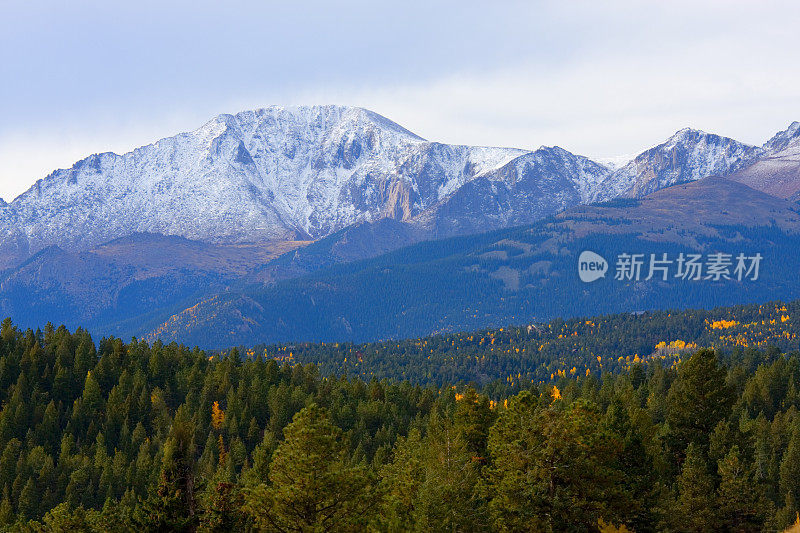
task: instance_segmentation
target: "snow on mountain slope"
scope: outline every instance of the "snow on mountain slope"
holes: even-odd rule
[[[772,195],[795,201],[800,201],[800,122],[793,122],[787,129],[778,133],[763,145],[764,154],[759,160],[729,176],[731,179]]]
[[[641,153],[623,167],[617,170],[596,188],[593,199],[603,201],[620,196],[641,197],[679,182],[692,181],[711,176],[725,176],[754,162],[764,151],[760,148],[744,144],[729,138],[707,133],[689,128],[685,128],[677,132],[663,143]]]
[[[633,153],[629,154],[623,154],[611,157],[598,157],[593,159],[595,162],[608,168],[612,171],[615,171],[625,166],[636,157],[639,153]]]
[[[792,147],[800,147],[800,122],[794,121],[789,125],[787,129],[779,132],[766,142],[763,147],[766,152],[770,154],[774,154],[785,150]]]
[[[122,155],[108,153],[93,155],[68,168],[53,172],[0,211],[0,235],[5,234],[2,247],[24,256],[52,244],[85,248],[135,232],[161,233],[208,241],[241,242],[321,237],[355,222],[384,216],[411,217],[481,172],[485,172],[525,152],[511,149],[459,147],[430,143],[385,118],[365,109],[334,106],[276,107],[219,116],[193,132],[176,135]]]
[[[590,200],[598,187],[612,173],[609,169],[584,157],[575,155],[559,147],[542,147],[534,152],[522,155],[494,170],[485,172],[463,185],[419,217],[417,222],[432,230],[438,236],[473,233],[529,223]]]

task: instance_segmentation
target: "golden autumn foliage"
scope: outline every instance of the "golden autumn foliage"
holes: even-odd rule
[[[618,526],[611,523],[606,523],[601,517],[598,521],[598,530],[602,533],[634,533],[629,529],[623,524]]]
[[[299,343],[252,348],[247,351],[288,365],[315,364],[325,374],[347,373],[365,379],[380,378],[394,371],[393,363],[379,370],[385,361],[416,361],[398,370],[399,378],[425,380],[443,368],[454,369],[458,379],[467,381],[475,375],[487,375],[514,389],[532,384],[553,382],[563,378],[580,380],[628,369],[637,364],[660,360],[664,368],[673,368],[689,353],[703,347],[714,348],[779,346],[783,349],[796,344],[800,331],[792,319],[800,310],[797,305],[767,304],[710,311],[659,312],[646,318],[630,317],[596,317],[592,319],[561,321],[470,333],[454,333],[436,337],[358,345],[343,343]],[[630,321],[637,322],[653,349],[633,353],[631,346],[618,340],[619,328]],[[692,326],[678,339],[665,333],[676,331],[673,326],[686,320]],[[518,364],[526,369],[520,375]]]
[[[212,427],[218,431],[221,427],[225,420],[225,414],[223,410],[219,406],[219,402],[215,401],[212,405]]]
[[[655,346],[655,350],[659,352],[663,351],[673,353],[683,351],[693,351],[698,349],[698,345],[694,343],[685,341],[678,339],[670,342],[662,341]]]
[[[788,528],[784,530],[784,533],[800,533],[800,512],[796,512],[796,521]]]

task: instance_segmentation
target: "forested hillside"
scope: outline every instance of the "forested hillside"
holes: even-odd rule
[[[647,310],[709,308],[800,297],[800,254],[800,206],[721,178],[708,178],[691,183],[673,186],[639,200],[617,199],[607,203],[573,208],[534,225],[417,244],[372,259],[333,265],[297,278],[279,280],[291,272],[304,271],[334,244],[320,241],[310,251],[285,254],[259,272],[267,279],[275,276],[279,281],[242,286],[202,299],[137,336],[195,344],[207,348],[226,348],[230,345],[305,341],[356,342],[407,338],[585,316]],[[684,280],[675,276],[675,258],[682,254],[762,255],[758,280],[730,278]],[[674,264],[669,276],[647,279],[647,265],[637,279],[616,279],[616,259],[623,254],[639,254],[644,258],[668,256]],[[583,251],[595,251],[610,263],[608,275],[591,283],[582,282],[578,275],[578,258]],[[133,333],[123,328],[104,330],[127,338]]]
[[[408,380],[414,383],[440,385],[463,382],[506,392],[566,376],[573,377],[625,371],[634,363],[659,359],[665,367],[677,364],[683,355],[701,347],[716,348],[728,353],[747,347],[775,347],[784,350],[796,350],[800,344],[800,301],[723,307],[710,310],[658,311],[643,313],[628,313],[566,320],[558,319],[546,323],[434,336],[417,339],[362,344],[344,343],[295,343],[239,348],[251,357],[256,355],[292,363],[315,364],[323,374],[358,376],[365,380],[386,378]]]
[[[0,331],[0,524],[17,531],[410,531],[611,531],[623,527],[636,531],[753,531],[782,528],[794,522],[800,500],[800,355],[771,348],[747,348],[721,353],[671,342],[659,348],[677,353],[673,358],[648,357],[585,372],[582,365],[544,380],[501,380],[478,390],[462,385],[421,386],[402,381],[322,376],[318,367],[233,352],[216,356],[181,346],[103,339],[96,345],[85,331],[48,327],[43,331],[19,331],[6,319]],[[741,308],[739,319],[711,324],[710,332],[751,331],[753,345],[762,347],[793,327],[793,307],[763,307],[761,317],[777,312],[789,318],[746,322],[757,308]],[[608,317],[606,337],[587,333],[583,345],[596,336],[600,346],[646,346],[651,342],[622,317]],[[475,333],[476,353],[490,354],[521,331]],[[568,365],[572,354],[563,344],[552,352]],[[428,345],[443,359],[446,352],[442,338]],[[614,360],[615,351],[598,353],[597,363]],[[550,339],[582,338],[554,331]],[[692,328],[689,315],[673,326]]]

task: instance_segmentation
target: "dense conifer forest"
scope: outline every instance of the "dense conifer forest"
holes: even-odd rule
[[[795,334],[798,304],[774,304],[711,311],[614,316],[372,345],[315,345],[262,347],[212,354],[178,345],[105,338],[95,342],[84,329],[69,332],[65,327],[20,331],[7,319],[0,329],[0,525],[10,531],[744,531],[781,530],[796,522],[800,505],[800,361]],[[486,360],[483,379],[470,379],[470,370]]]
[[[787,303],[778,302],[717,308],[708,310],[656,311],[561,320],[523,326],[444,334],[424,338],[361,344],[345,343],[297,343],[240,347],[241,352],[251,357],[258,355],[284,362],[318,365],[322,374],[358,376],[365,380],[389,378],[440,386],[448,384],[469,383],[479,387],[500,387],[506,392],[535,383],[551,382],[560,376],[595,375],[626,370],[632,363],[660,358],[665,366],[676,364],[683,354],[699,347],[717,348],[727,353],[735,349],[777,347],[784,351],[797,350],[800,345],[800,300]]]

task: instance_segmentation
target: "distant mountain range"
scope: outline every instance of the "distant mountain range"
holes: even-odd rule
[[[133,233],[157,233],[216,243],[231,243],[318,239],[356,223],[390,218],[412,224],[437,238],[529,223],[575,205],[627,195],[641,196],[680,181],[726,175],[761,161],[771,161],[800,146],[797,122],[760,147],[749,146],[730,139],[685,128],[660,145],[645,151],[617,171],[557,147],[528,150],[448,145],[427,141],[382,116],[360,108],[317,106],[288,108],[274,107],[217,117],[197,130],[166,138],[123,155],[106,153],[89,156],[68,169],[54,171],[10,203],[0,205],[0,260],[10,267],[50,244],[82,251]]]
[[[294,335],[331,338],[337,328],[312,330],[300,325],[310,315],[276,316],[257,310],[273,308],[271,291],[298,289],[310,274],[319,284],[340,267],[352,274],[358,266],[336,266],[370,258],[421,242],[407,254],[428,250],[437,258],[443,251],[492,239],[485,232],[528,225],[562,212],[575,216],[589,203],[620,198],[646,198],[633,213],[642,219],[652,218],[651,231],[667,231],[663,215],[647,196],[674,185],[713,176],[730,178],[702,185],[705,213],[720,217],[722,191],[736,186],[738,216],[729,225],[753,225],[742,217],[762,216],[754,225],[770,225],[772,209],[785,213],[793,209],[791,202],[756,211],[748,208],[749,202],[800,200],[800,124],[796,122],[759,147],[687,128],[617,168],[551,146],[530,150],[447,145],[423,139],[378,114],[359,108],[319,106],[288,108],[273,107],[217,117],[195,131],[167,138],[123,155],[109,153],[90,156],[68,169],[54,171],[13,201],[0,207],[0,311],[29,326],[49,321],[88,326],[98,333],[196,339],[208,344],[237,343],[241,335],[260,341],[286,339]],[[474,321],[457,320],[449,309],[427,331],[414,327],[361,329],[343,324],[341,334],[365,339],[530,319],[543,314],[522,306],[517,313],[478,312]],[[590,227],[593,234],[612,234],[618,215],[631,215],[630,207]],[[706,236],[715,223],[710,219],[680,231]],[[668,207],[688,218],[698,218],[701,211],[684,208],[676,200]],[[209,320],[227,312],[237,315],[218,328]],[[516,283],[501,272],[489,279]],[[199,336],[191,324],[203,324],[204,334]],[[794,229],[781,227],[775,231],[788,236]],[[396,301],[393,305],[407,314],[411,310]],[[419,297],[432,296],[420,288]]]

